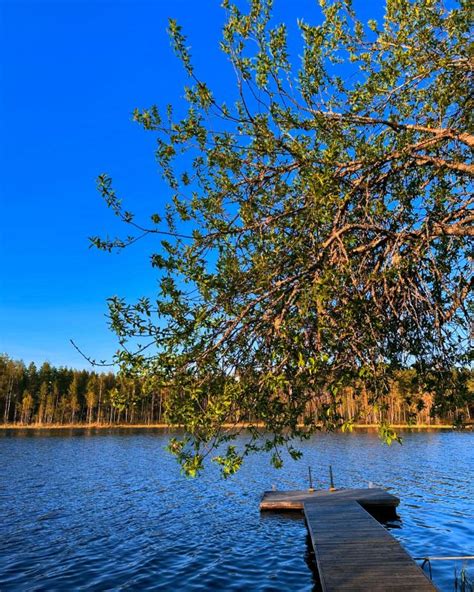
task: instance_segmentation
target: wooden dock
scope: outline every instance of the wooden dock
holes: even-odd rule
[[[275,491],[265,492],[259,509],[268,511],[303,510],[306,522],[311,538],[323,592],[434,592],[436,588],[422,570],[385,528],[366,511],[393,511],[399,502],[398,498],[381,489],[343,489],[334,491],[297,491],[281,492]]]

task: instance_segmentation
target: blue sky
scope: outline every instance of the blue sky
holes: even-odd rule
[[[157,279],[148,262],[154,243],[140,243],[116,256],[89,249],[87,236],[114,233],[116,223],[95,190],[95,177],[102,172],[109,173],[128,210],[143,212],[159,211],[169,195],[159,176],[154,158],[155,138],[130,121],[133,108],[179,102],[187,79],[172,52],[166,30],[168,16],[177,19],[187,33],[197,71],[213,88],[225,92],[232,86],[233,74],[218,46],[224,15],[218,1],[168,0],[141,1],[21,0],[0,0],[0,203],[0,351],[16,359],[81,367],[89,366],[68,342],[72,337],[93,359],[110,358],[117,345],[106,324],[106,298],[115,294],[132,299],[156,293]],[[315,0],[276,0],[277,19],[286,21],[296,34],[296,17],[316,23],[320,13]],[[368,7],[363,15],[366,19],[375,16]]]

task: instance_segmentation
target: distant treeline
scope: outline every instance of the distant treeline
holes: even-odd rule
[[[0,354],[0,423],[24,425],[119,424],[149,424],[166,423],[166,402],[170,394],[169,389],[110,373],[100,373],[63,367],[56,368],[46,362],[39,368],[33,363],[28,365]],[[416,371],[412,369],[398,371],[391,384],[390,392],[384,399],[383,405],[373,404],[371,393],[358,385],[344,389],[340,396],[338,412],[343,420],[354,418],[358,423],[375,424],[384,419],[393,424],[459,424],[471,422],[474,412],[474,373],[469,370],[453,370],[453,388],[441,396],[425,390],[418,385]],[[324,397],[316,397],[311,403],[311,410],[317,415],[325,405]],[[240,416],[236,410],[233,421],[254,421],[258,418]]]

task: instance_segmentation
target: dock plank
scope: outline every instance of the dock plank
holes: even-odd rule
[[[335,501],[353,500],[366,507],[397,507],[400,501],[397,497],[380,488],[364,489],[339,489],[333,492],[325,490],[316,490],[310,493],[308,490],[294,491],[265,491],[260,504],[260,510],[302,510],[304,502],[316,499],[319,501],[330,501],[331,505]]]

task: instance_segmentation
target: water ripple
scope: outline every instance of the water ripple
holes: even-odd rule
[[[262,491],[276,487],[280,489],[306,488],[307,465],[311,465],[317,486],[328,487],[328,465],[332,463],[337,485],[348,487],[375,485],[388,486],[403,499],[398,511],[400,518],[386,525],[413,556],[472,554],[474,502],[472,433],[436,432],[406,432],[403,446],[383,447],[371,432],[348,435],[320,435],[304,445],[304,460],[297,463],[289,461],[282,472],[272,469],[264,456],[251,459],[234,478],[222,482],[213,467],[199,480],[186,480],[164,450],[169,434],[157,431],[96,432],[70,430],[58,433],[0,433],[0,506],[2,510],[0,528],[0,591],[15,591],[128,590],[184,590],[194,592],[209,590],[302,591],[317,590],[313,554],[301,515],[259,515],[258,506]],[[434,578],[441,590],[453,590],[454,563],[433,564]]]

